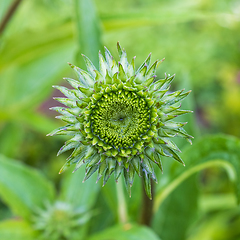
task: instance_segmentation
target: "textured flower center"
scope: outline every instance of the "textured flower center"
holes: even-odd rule
[[[144,98],[139,97],[136,93],[128,91],[122,90],[117,91],[119,92],[111,92],[108,94],[104,94],[102,98],[97,102],[92,113],[92,123],[91,125],[93,134],[101,140],[111,146],[117,149],[133,147],[136,142],[140,140],[142,135],[147,132],[147,131],[150,126],[150,111],[144,99]]]

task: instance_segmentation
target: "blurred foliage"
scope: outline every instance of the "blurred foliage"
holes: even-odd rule
[[[41,239],[90,239],[112,239],[116,240],[129,239],[176,239],[187,239],[188,235],[192,239],[206,239],[202,236],[213,236],[208,239],[226,239],[222,236],[239,236],[239,231],[237,227],[239,222],[239,211],[237,207],[240,197],[239,190],[240,172],[240,139],[222,135],[218,136],[203,137],[192,147],[186,148],[182,154],[187,164],[185,169],[174,161],[166,172],[168,178],[165,183],[156,190],[154,201],[153,218],[151,228],[136,224],[141,220],[136,212],[144,208],[143,202],[128,198],[127,205],[123,206],[119,194],[116,194],[116,185],[107,184],[105,188],[99,189],[99,185],[95,184],[95,179],[91,178],[85,183],[80,182],[86,171],[82,168],[75,173],[68,172],[63,177],[58,191],[54,189],[54,184],[38,171],[14,160],[0,154],[0,197],[9,208],[15,218],[9,218],[0,222],[0,239],[33,239],[37,236]],[[194,175],[199,172],[214,167],[220,167],[224,169],[231,184],[228,193],[210,197],[196,187],[196,182]],[[128,212],[127,222],[121,223],[121,213],[118,209]],[[142,195],[139,187],[133,192],[137,198]],[[141,181],[136,181],[136,185],[141,186]],[[203,203],[198,205],[198,199]],[[131,208],[135,204],[135,211]],[[200,192],[203,198],[198,197]],[[218,233],[220,229],[222,234]]]
[[[22,164],[13,159],[0,155],[0,195],[3,200],[11,210],[13,214],[19,217],[0,222],[0,238],[4,240],[7,239],[34,239],[38,236],[42,239],[81,239],[85,239],[87,223],[94,213],[91,210],[96,200],[96,196],[98,192],[98,187],[92,179],[85,184],[78,181],[86,175],[83,168],[75,174],[71,174],[65,175],[62,181],[60,189],[57,195],[53,183],[48,180],[38,171]]]
[[[125,198],[128,215],[128,224],[120,225],[119,208],[120,204],[116,191],[116,183],[111,179],[105,187],[100,189],[90,180],[83,184],[81,182],[84,170],[79,170],[73,175],[69,172],[62,176],[56,175],[67,155],[56,158],[56,153],[63,142],[63,137],[48,139],[45,135],[62,124],[58,121],[52,120],[54,115],[48,108],[56,105],[51,96],[59,96],[50,86],[62,83],[62,76],[72,77],[72,72],[66,62],[70,62],[83,68],[81,53],[87,54],[96,64],[98,51],[106,45],[116,58],[115,44],[118,40],[126,49],[130,58],[136,55],[137,67],[151,51],[155,59],[167,58],[156,73],[161,78],[165,72],[172,74],[177,73],[173,89],[180,87],[193,90],[191,96],[183,102],[184,108],[194,110],[195,114],[181,117],[181,121],[188,121],[188,132],[198,138],[206,133],[225,133],[240,137],[240,66],[240,0],[181,0],[123,0],[119,1],[107,0],[22,0],[0,36],[0,154],[0,195],[4,203],[0,202],[0,219],[5,220],[0,223],[0,239],[34,239],[40,232],[35,230],[30,219],[36,206],[45,210],[42,200],[44,196],[54,202],[59,200],[76,207],[81,206],[87,211],[93,208],[93,216],[90,222],[83,224],[82,236],[87,233],[93,236],[89,239],[108,239],[113,236],[117,239],[174,239],[202,240],[239,239],[239,212],[235,195],[239,196],[239,190],[235,188],[239,175],[239,140],[227,136],[210,137],[204,138],[182,153],[182,157],[186,163],[185,169],[164,159],[164,174],[159,176],[154,205],[154,214],[151,229],[136,224],[141,217],[142,199],[141,179],[136,179],[132,192],[132,199]],[[0,4],[0,25],[9,10],[15,0],[2,0]],[[47,178],[37,171],[17,162],[13,158],[41,170]],[[178,140],[180,146],[186,144]]]

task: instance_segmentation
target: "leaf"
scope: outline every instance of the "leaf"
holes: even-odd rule
[[[118,197],[116,188],[118,188],[120,183],[122,185],[124,184],[122,182],[116,183],[113,176],[111,177],[110,177],[107,183],[101,189],[101,191],[104,197],[106,202],[111,210],[112,214],[116,217],[114,218],[119,218],[118,214],[118,210],[119,204],[118,206],[118,201],[119,195]],[[124,198],[124,196],[122,192],[120,190],[121,195],[122,195],[122,198]],[[119,181],[122,181],[123,179],[119,179]],[[126,186],[121,186],[121,187],[125,187]],[[121,178],[121,176],[119,177]],[[117,183],[118,185],[116,185]]]
[[[77,172],[72,173],[71,169],[69,168],[67,172],[63,173],[62,176],[64,176],[62,180],[61,193],[61,198],[65,201],[72,203],[75,207],[84,207],[87,209],[91,209],[93,206],[96,200],[99,188],[99,184],[96,184],[96,179],[94,179],[94,177],[89,178],[86,182],[82,182],[84,178],[85,174],[85,170],[83,166],[76,171]]]
[[[100,42],[101,36],[99,22],[94,3],[92,0],[74,0],[74,7],[76,15],[77,32],[78,38],[78,43],[79,48],[83,54],[85,54],[93,63],[96,67],[98,64],[98,53],[100,49]]]
[[[27,222],[19,220],[8,220],[0,222],[0,239],[3,240],[10,240],[8,239],[15,240],[35,240],[37,236],[37,233],[31,227]]]
[[[17,155],[19,152],[22,140],[23,139],[25,134],[23,130],[21,124],[20,126],[14,122],[9,122],[4,126],[2,131],[0,131],[0,145],[1,153],[9,157],[13,157]],[[14,145],[14,149],[13,147]]]
[[[51,129],[55,129],[61,126],[63,124],[59,121],[56,121],[44,116],[43,114],[39,114],[38,112],[34,111],[24,111],[24,113],[19,113],[15,118],[16,121],[22,123],[22,122],[26,124],[28,127],[33,129],[45,135],[50,132],[53,130]]]
[[[125,198],[127,202],[127,208],[129,217],[131,220],[138,221],[140,217],[141,211],[138,210],[141,209],[142,205],[142,198],[139,196],[142,196],[143,187],[142,184],[142,179],[138,176],[136,175],[134,179],[133,186],[132,184],[131,191],[131,199],[126,193],[126,197]]]
[[[73,38],[72,23],[66,21],[65,23],[59,23],[59,25],[38,28],[37,31],[29,31],[26,27],[24,30],[26,31],[14,31],[7,33],[9,34],[7,38],[3,38],[4,43],[4,47],[0,49],[1,54],[0,63],[0,71],[5,68],[8,68],[9,65],[22,65],[40,58],[54,52],[57,53],[64,46],[69,45],[72,47],[73,42]],[[26,11],[23,15],[23,21],[29,11]],[[17,17],[12,20],[20,21]],[[18,44],[16,48],[12,47]],[[38,9],[34,9],[37,11]],[[35,7],[38,8],[38,6]]]
[[[171,181],[156,194],[154,206],[155,217],[153,223],[154,228],[163,238],[168,240],[173,239],[185,239],[185,236],[187,228],[196,211],[196,194],[197,196],[196,188],[193,177],[193,174],[210,167],[222,167],[227,171],[229,178],[235,186],[237,199],[240,199],[239,187],[240,183],[240,140],[233,137],[222,135],[218,135],[214,136],[208,136],[203,138],[193,145],[186,149],[181,156],[186,163],[186,167],[182,168],[173,163]],[[170,219],[168,222],[168,218],[172,218],[178,227],[172,232],[172,224]],[[178,213],[176,216],[176,210]]]
[[[187,240],[200,240],[204,239],[209,240],[207,239],[216,240],[224,239],[233,240],[238,240],[239,238],[240,231],[239,226],[240,215],[239,208],[231,208],[233,209],[218,212],[214,214],[205,216],[201,219],[195,223],[195,228],[192,229],[190,236]]]
[[[88,238],[88,240],[144,240],[148,239],[155,240],[160,240],[160,238],[149,228],[148,227],[135,225],[128,223],[129,224],[115,226],[107,229]]]
[[[197,209],[198,191],[195,179],[192,175],[192,177],[186,180],[173,191],[165,200],[160,206],[154,216],[152,223],[152,227],[155,232],[164,240],[185,240],[186,231],[191,223],[193,222],[195,217],[196,217]]]
[[[41,173],[36,170],[26,166],[20,163],[15,160],[8,158],[3,155],[0,155],[0,195],[3,200],[9,207],[14,213],[28,220],[33,211],[38,207],[43,207],[44,202],[53,200],[55,194],[53,186]]]
[[[132,12],[126,11],[118,13],[104,15],[101,19],[102,19],[104,27],[107,31],[111,31],[116,29],[120,29],[133,28],[147,26],[152,26],[156,25],[157,26],[172,23],[184,23],[190,21],[196,20],[213,19],[219,19],[223,16],[222,13],[218,12],[214,14],[212,13],[207,13],[203,11],[188,9],[181,10],[177,9],[174,12],[172,8],[167,11],[160,9],[156,8],[149,11],[136,11]],[[167,7],[170,7],[169,3]]]
[[[225,168],[229,176],[231,181],[235,184],[236,194],[239,202],[240,200],[240,160],[240,140],[234,137],[229,136],[225,135],[217,135],[213,136],[208,136],[203,138],[193,145],[187,148],[181,155],[187,166],[183,169],[174,164],[174,170],[171,177],[176,179],[172,181],[171,185],[169,185],[164,189],[160,190],[157,194],[155,204],[155,210],[156,210],[164,198],[163,195],[167,196],[170,192],[174,190],[178,185],[190,176],[195,173],[209,167],[218,166]]]
[[[201,165],[204,167],[204,163],[207,167],[211,167],[212,160],[216,160],[216,162],[212,164],[212,166],[214,165],[222,167],[227,171],[230,180],[234,184],[236,196],[239,204],[240,200],[240,144],[240,140],[236,137],[220,134],[218,135],[206,136],[197,142],[185,149],[185,150],[181,156],[184,160],[186,165],[185,171],[182,171],[178,168],[175,169],[175,173],[179,175],[181,171],[181,173],[192,171],[193,167],[196,168]],[[197,170],[200,171],[201,169]],[[210,166],[207,166],[209,164]]]
[[[36,106],[41,101],[45,99],[49,94],[51,90],[51,85],[56,82],[57,77],[60,77],[67,68],[66,59],[71,60],[72,58],[72,46],[68,46],[71,44],[64,44],[66,45],[61,45],[61,49],[55,51],[48,49],[50,52],[43,56],[33,56],[31,57],[27,56],[28,58],[26,62],[22,63],[20,61],[14,64],[12,63],[1,70],[0,71],[0,79],[1,85],[0,94],[1,92],[0,101],[2,110],[4,110],[8,113],[16,112],[21,111],[30,107]],[[41,49],[39,46],[39,52]]]
[[[114,214],[112,210],[109,206],[106,200],[105,195],[104,197],[101,191],[100,191],[97,197],[94,209],[96,209],[96,214],[89,222],[89,228],[88,232],[92,233],[92,234],[103,230],[109,227],[111,227],[116,220],[116,216],[114,216]],[[101,188],[104,189],[105,187]]]

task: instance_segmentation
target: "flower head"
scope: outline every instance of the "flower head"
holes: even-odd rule
[[[191,136],[184,131],[183,126],[187,123],[173,122],[173,118],[192,111],[180,110],[178,103],[190,93],[183,90],[170,93],[168,91],[174,76],[166,75],[164,79],[157,80],[156,69],[163,60],[150,64],[151,53],[139,68],[135,70],[134,58],[128,63],[126,52],[117,44],[120,61],[117,63],[105,47],[105,58],[99,52],[99,72],[87,57],[83,55],[87,68],[87,72],[75,66],[69,64],[77,74],[78,80],[65,78],[74,89],[70,89],[60,86],[53,86],[64,94],[67,98],[54,98],[67,107],[56,107],[52,108],[63,115],[57,117],[68,123],[65,127],[58,128],[48,135],[68,135],[73,137],[59,150],[58,155],[70,149],[74,149],[67,162],[61,169],[60,173],[72,164],[76,164],[75,171],[83,165],[87,166],[84,181],[97,171],[98,173],[97,182],[103,175],[103,182],[106,183],[112,173],[114,173],[116,182],[123,171],[129,195],[135,173],[143,177],[147,195],[151,198],[151,188],[150,179],[157,181],[154,171],[153,164],[155,164],[162,170],[161,156],[171,157],[183,164],[183,162],[176,152],[180,151],[171,139],[176,136],[183,137],[191,143]]]
[[[92,213],[83,208],[76,208],[69,204],[69,203],[58,201],[53,204],[46,203],[45,209],[36,209],[35,214],[33,218],[34,226],[35,229],[40,231],[42,239],[49,239],[53,240],[66,239],[70,239],[74,231],[78,229],[88,221],[92,217]]]

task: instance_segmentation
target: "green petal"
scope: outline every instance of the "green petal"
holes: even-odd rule
[[[151,181],[149,175],[145,169],[143,169],[143,174],[142,174],[143,176],[143,180],[144,186],[146,193],[150,200],[152,200],[151,187]]]
[[[116,160],[115,173],[115,181],[117,182],[121,174],[123,169],[123,165],[120,165]]]
[[[141,176],[141,168],[140,161],[141,161],[139,157],[137,156],[135,156],[131,161],[131,163],[135,170],[139,176],[140,178]]]
[[[95,78],[96,74],[95,72],[96,68],[95,67],[89,58],[83,54],[82,55],[83,57],[86,65],[87,67],[88,72],[90,73],[93,78]]]
[[[91,177],[93,173],[97,171],[99,167],[98,165],[95,165],[87,169],[87,171],[83,181],[84,182],[89,178]]]

